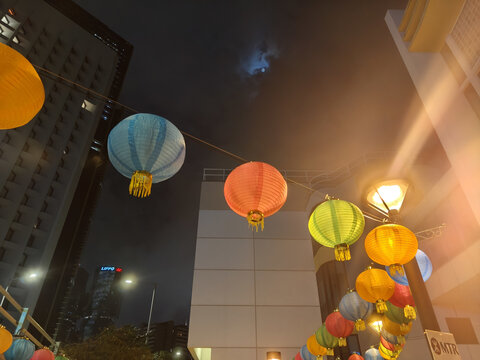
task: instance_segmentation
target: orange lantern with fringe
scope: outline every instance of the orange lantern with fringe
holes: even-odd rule
[[[263,231],[264,223],[264,218],[274,214],[283,206],[287,198],[287,184],[281,173],[275,167],[263,162],[249,162],[235,168],[229,175],[226,180],[224,188],[224,195],[227,203],[232,210],[241,216],[245,217],[250,225],[255,227],[258,230],[259,225]]]
[[[411,331],[412,323],[412,322],[407,323],[409,324],[400,324],[395,322],[391,320],[386,316],[384,315],[382,319],[383,327],[387,332],[393,335],[398,336],[402,336],[407,334]]]
[[[9,349],[13,342],[13,337],[11,333],[2,325],[0,325],[0,354],[2,354]]]
[[[351,335],[353,331],[355,322],[345,319],[337,309],[334,312],[328,315],[325,321],[325,325],[328,332],[334,336],[338,338],[338,342],[339,346],[347,346],[346,338]]]
[[[362,299],[372,303],[376,303],[376,309],[378,313],[384,313],[387,309],[386,301],[393,295],[395,287],[395,283],[384,270],[379,269],[375,269],[370,266],[367,269],[358,275],[355,286],[358,293]]]
[[[306,345],[309,352],[317,357],[319,360],[323,358],[323,356],[327,354],[327,349],[319,344],[318,343],[314,334],[307,339],[307,341]]]
[[[384,265],[389,266],[389,271],[392,276],[398,272],[400,275],[404,275],[404,271],[402,265],[407,263],[415,257],[418,249],[418,242],[416,237],[412,231],[405,227],[397,224],[385,224],[377,227],[370,231],[365,240],[365,248],[369,258],[378,263]]]

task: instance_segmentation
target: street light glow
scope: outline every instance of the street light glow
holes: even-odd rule
[[[28,275],[28,278],[32,279],[37,277],[39,275],[36,273],[32,273]]]
[[[371,188],[367,195],[367,201],[377,207],[386,212],[393,210],[400,211],[408,188],[408,184],[402,180],[397,179],[395,180],[384,181],[377,184]],[[383,202],[383,201],[388,205],[388,210]]]
[[[128,284],[132,284],[133,282],[133,280],[129,279],[125,280],[125,283]]]
[[[178,351],[177,350],[176,355],[180,356],[178,355],[181,355],[181,353],[182,352]]]

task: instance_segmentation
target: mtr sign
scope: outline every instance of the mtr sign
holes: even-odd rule
[[[425,330],[425,332],[431,353],[434,360],[461,360],[461,358],[453,335],[449,333],[446,333],[429,330]]]

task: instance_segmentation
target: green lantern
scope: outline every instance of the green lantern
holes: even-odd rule
[[[338,338],[329,333],[327,329],[325,324],[321,324],[323,325],[315,332],[315,336],[318,344],[323,347],[327,349],[327,354],[325,355],[334,355],[333,348],[334,348],[339,345],[338,344]]]
[[[386,317],[390,320],[400,325],[401,330],[404,331],[408,331],[410,321],[412,320],[405,317],[405,313],[403,309],[392,304],[388,301],[386,302],[387,306],[387,310],[385,313]]]
[[[55,360],[69,360],[68,358],[63,355],[57,355],[55,358]]]
[[[347,201],[327,198],[327,200],[316,207],[310,217],[308,225],[311,236],[321,245],[335,249],[335,257],[337,261],[351,260],[349,246],[356,242],[363,233],[365,222],[362,212],[357,206]]]

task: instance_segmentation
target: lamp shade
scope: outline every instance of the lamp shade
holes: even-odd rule
[[[357,331],[365,330],[365,321],[371,314],[373,310],[373,304],[361,298],[356,291],[352,290],[343,296],[339,304],[339,310],[342,316],[346,319],[355,322],[355,327]]]
[[[318,343],[314,334],[307,339],[307,343],[306,346],[310,353],[318,357],[322,356],[327,354],[327,349],[319,344]]]
[[[281,353],[277,351],[268,351],[267,354],[267,360],[282,360],[281,357]]]
[[[116,170],[124,176],[131,179],[129,190],[131,194],[137,197],[145,197],[150,195],[152,183],[157,183],[168,179],[177,173],[183,165],[185,154],[185,142],[182,134],[171,122],[159,116],[150,114],[135,114],[124,119],[112,129],[108,137],[108,152],[110,161]]]
[[[409,287],[401,284],[395,283],[395,289],[394,293],[390,299],[389,298],[390,303],[404,310],[404,315],[407,319],[411,320],[416,318],[416,313],[414,307],[415,307],[415,303]]]
[[[371,347],[371,348],[365,351],[365,355],[364,356],[365,360],[383,360],[382,356],[380,354],[379,350],[373,347]]]
[[[33,119],[42,107],[45,99],[45,94],[42,82],[38,74],[30,62],[22,55],[12,48],[0,42],[0,130],[11,129],[24,125]]]
[[[395,285],[394,281],[389,277],[386,271],[369,267],[357,276],[356,282],[355,286],[360,297],[369,302],[376,303],[376,309],[378,313],[382,313],[386,311],[387,307],[385,303],[393,294]]]
[[[327,355],[333,355],[333,348],[334,348],[339,345],[338,344],[338,339],[327,331],[325,324],[321,324],[323,325],[316,331],[315,335],[317,342],[320,346],[322,346],[327,349]]]
[[[33,355],[35,350],[35,346],[30,340],[23,338],[19,338],[14,340],[11,347],[3,354],[6,360],[30,360]]]
[[[240,216],[247,218],[250,225],[254,226],[258,229],[259,224],[263,230],[264,218],[272,215],[278,211],[284,204],[287,198],[288,189],[287,184],[281,173],[275,167],[263,162],[248,162],[237,167],[230,173],[225,182],[224,189],[225,200],[231,209]]]
[[[349,320],[345,319],[338,310],[337,310],[332,313],[328,315],[325,321],[325,325],[328,332],[334,336],[338,338],[338,342],[339,346],[347,346],[346,338],[352,334],[354,327],[354,322]]]
[[[354,352],[349,356],[348,360],[364,360],[364,359],[359,353],[355,352]]]
[[[397,336],[402,336],[407,334],[410,332],[412,325],[412,321],[407,324],[400,324],[395,322],[391,320],[386,316],[384,315],[382,320],[383,324],[383,327],[387,332]]]
[[[55,360],[55,355],[49,349],[45,348],[44,349],[40,349],[35,351],[31,359],[32,360]]]
[[[3,326],[0,326],[0,354],[4,353],[7,349],[9,349],[13,342],[13,337],[11,333]]]
[[[382,265],[388,265],[391,274],[399,273],[403,276],[404,272],[402,265],[413,259],[418,249],[418,242],[416,237],[412,231],[405,227],[397,224],[385,224],[377,227],[370,231],[365,240],[365,249],[370,259]]]
[[[316,360],[316,356],[315,356],[311,353],[309,351],[306,345],[303,345],[300,351],[301,359],[304,360]]]
[[[419,249],[418,249],[415,257],[423,279],[425,282],[429,279],[432,273],[433,267],[431,262],[429,258],[426,253]],[[397,272],[392,275],[390,270],[388,266],[386,266],[387,271],[394,281],[402,285],[408,285],[408,280],[405,274],[403,276]]]
[[[321,245],[335,249],[335,256],[336,260],[341,261],[350,260],[351,256],[349,250],[349,246],[356,242],[363,232],[365,224],[365,220],[361,211],[358,207],[348,201],[332,199],[328,200],[317,206],[310,217],[308,225],[311,236]]]

